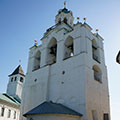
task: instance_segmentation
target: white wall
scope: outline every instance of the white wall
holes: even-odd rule
[[[17,106],[10,103],[5,102],[0,100],[0,120],[19,120],[20,114],[20,106]],[[4,115],[5,116],[1,116],[1,108],[4,107],[5,108]],[[8,118],[8,110],[11,110],[11,113],[10,118]],[[14,113],[16,110],[16,119],[14,119]]]
[[[108,87],[107,74],[104,59],[104,55],[102,39],[103,38],[97,37],[91,33],[91,28],[87,24],[83,24],[79,23],[78,24],[74,26],[74,30],[70,32],[67,33],[65,29],[61,29],[59,26],[44,38],[42,42],[42,46],[34,47],[30,50],[29,58],[28,63],[28,69],[25,82],[23,89],[22,110],[22,114],[26,113],[27,112],[38,105],[47,100],[51,100],[54,102],[61,103],[83,114],[83,119],[86,120],[92,120],[91,114],[92,115],[91,111],[95,109],[100,114],[98,117],[99,120],[102,120],[104,111],[109,113],[109,108]],[[47,46],[52,37],[55,37],[57,40],[58,49],[57,52],[57,63],[52,65],[47,65],[46,62],[47,55],[45,51],[47,50]],[[72,36],[74,40],[74,56],[68,59],[64,60],[63,61],[64,51],[64,43],[68,36]],[[96,40],[99,44],[100,53],[100,57],[101,63],[96,62],[92,57],[92,45],[91,43],[93,39],[97,39]],[[92,67],[95,63],[96,64],[101,68],[103,74],[102,77],[102,84],[94,80],[93,75]],[[32,67],[35,53],[39,50],[40,50],[42,55],[41,57],[41,61],[45,61],[41,63],[41,68],[35,71],[32,71]],[[61,27],[71,30],[64,25]],[[64,70],[65,74],[62,74]],[[37,79],[37,81],[34,80]]]

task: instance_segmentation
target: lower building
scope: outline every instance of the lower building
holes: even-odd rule
[[[6,94],[0,94],[0,120],[19,120],[20,112],[20,105],[21,105],[19,101],[14,98],[13,97]]]
[[[21,66],[20,64],[14,71],[10,76],[9,74],[9,81],[7,87],[7,92],[4,94],[0,94],[0,120],[19,120],[20,118],[20,113],[21,99],[22,87],[24,80],[25,76]]]

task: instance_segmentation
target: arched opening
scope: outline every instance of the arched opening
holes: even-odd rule
[[[11,82],[13,82],[13,76],[11,79]]]
[[[4,116],[5,108],[3,106],[1,109],[1,116]]]
[[[40,64],[41,56],[41,52],[39,51],[37,51],[36,55],[35,53],[34,61],[34,65],[33,70],[36,70],[40,68]]]
[[[74,50],[73,39],[70,35],[65,41],[64,47],[65,45],[64,54],[64,59],[66,59],[73,56],[74,54]]]
[[[101,82],[102,82],[102,73],[100,68],[96,65],[94,65],[93,68],[94,76],[94,80]]]
[[[16,119],[16,111],[14,111],[14,119]]]
[[[67,24],[67,18],[64,18],[63,22]]]
[[[23,77],[20,77],[20,82],[22,82],[23,84],[24,80]]]
[[[61,24],[61,18],[59,18],[58,24]]]
[[[57,53],[57,40],[54,38],[52,38],[49,43],[48,46],[48,53],[47,64],[52,64],[56,63]]]
[[[93,39],[92,42],[92,55],[93,59],[100,63],[100,58],[98,46],[95,39]]]

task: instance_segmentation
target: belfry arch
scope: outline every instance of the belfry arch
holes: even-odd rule
[[[36,70],[40,68],[41,55],[41,52],[38,50],[35,55],[34,58],[34,63],[33,70]]]
[[[48,45],[47,50],[48,48],[47,60],[47,64],[52,64],[56,63],[57,55],[57,42],[56,38],[53,37],[53,39],[52,37]]]
[[[73,56],[74,54],[74,45],[73,38],[70,36],[69,35],[65,41],[64,46],[64,59],[66,59]]]

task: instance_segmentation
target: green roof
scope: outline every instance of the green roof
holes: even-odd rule
[[[64,8],[63,7],[62,12],[67,13],[71,12],[66,8]]]
[[[19,101],[18,101],[13,97],[6,94],[0,94],[0,100],[7,101],[5,102],[11,103],[17,105],[21,105]]]

